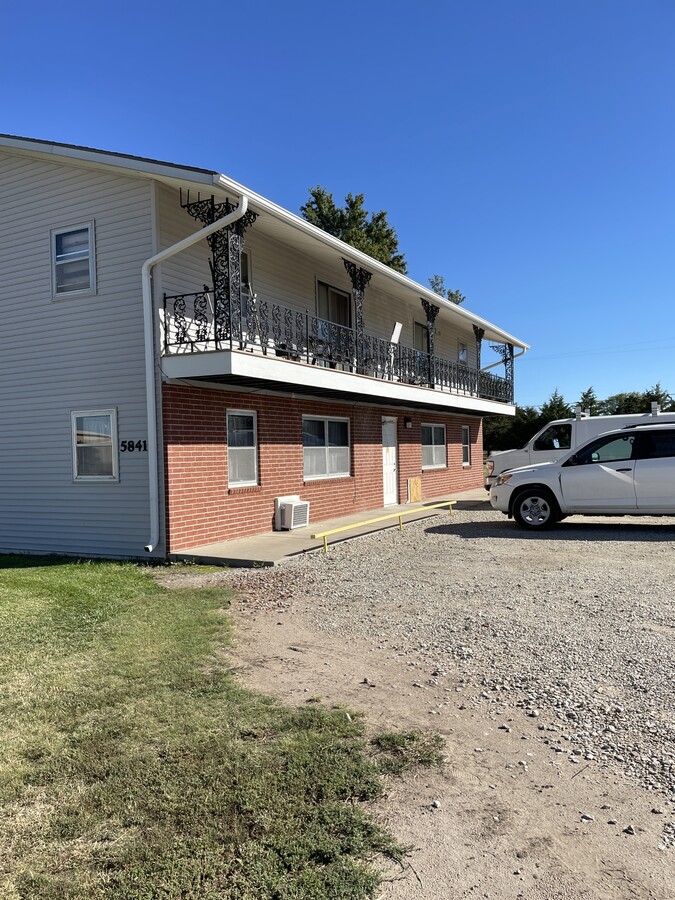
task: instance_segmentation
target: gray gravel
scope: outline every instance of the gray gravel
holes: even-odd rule
[[[675,525],[672,519],[570,519],[548,534],[525,534],[503,516],[481,506],[407,525],[402,533],[395,529],[333,545],[328,555],[312,552],[272,570],[237,570],[228,577],[251,592],[249,602],[302,606],[305,615],[318,628],[345,639],[354,634],[407,658],[418,680],[452,677],[463,687],[467,705],[485,706],[491,717],[504,721],[517,713],[537,719],[542,741],[580,767],[588,763],[616,768],[654,793],[655,808],[663,807],[665,843],[675,844],[675,829],[671,822],[675,797]]]

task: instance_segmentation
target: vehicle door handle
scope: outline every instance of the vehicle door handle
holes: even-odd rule
[[[631,472],[634,470],[631,468],[619,468],[615,470],[618,472]]]

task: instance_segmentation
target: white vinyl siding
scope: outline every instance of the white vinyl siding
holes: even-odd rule
[[[94,222],[51,230],[52,296],[56,298],[65,296],[96,293],[95,270]]]
[[[256,413],[251,411],[227,410],[228,474],[228,487],[235,487],[255,486],[258,482],[257,469],[257,420]]]
[[[470,430],[469,426],[462,426],[461,432],[462,434],[462,461],[464,466],[471,466],[471,453]]]
[[[350,473],[349,420],[328,418],[303,417],[302,423],[304,474],[306,480],[337,477],[347,477]]]
[[[444,425],[421,424],[421,431],[422,455],[422,468],[425,469],[446,467],[447,463],[446,446],[446,434]]]
[[[117,461],[117,430],[115,410],[87,410],[71,412],[71,420],[73,459],[73,478],[77,481],[117,481],[118,466]]]
[[[1,214],[0,219],[0,293],[3,299],[3,334],[6,342],[2,360],[3,391],[0,400],[3,424],[0,461],[3,514],[0,518],[0,550],[67,553],[111,557],[148,556],[143,549],[149,538],[148,452],[118,452],[118,481],[73,481],[72,410],[117,410],[118,442],[148,440],[140,273],[143,262],[153,254],[150,182],[114,172],[39,156],[0,151]],[[96,221],[96,291],[83,302],[54,302],[51,282],[50,233],[52,229]]]

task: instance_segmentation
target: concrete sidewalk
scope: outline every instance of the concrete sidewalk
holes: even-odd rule
[[[170,560],[239,567],[274,566],[293,556],[324,548],[322,539],[312,539],[311,534],[349,525],[355,525],[353,530],[335,535],[331,543],[337,543],[387,528],[398,527],[397,519],[360,527],[358,523],[381,516],[424,506],[424,502],[417,504],[403,504],[370,510],[343,517],[312,523],[308,526],[288,531],[271,532],[233,540],[192,547],[170,555]],[[489,507],[488,495],[483,488],[450,494],[427,501],[431,504],[447,500],[457,501],[454,509],[483,508]],[[403,520],[404,525],[409,522],[440,515],[447,516],[449,511],[442,509],[435,509],[406,515]]]

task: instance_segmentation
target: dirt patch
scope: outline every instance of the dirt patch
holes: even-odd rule
[[[388,900],[470,898],[493,898],[501,900],[626,900],[666,900],[675,894],[675,870],[672,851],[659,850],[663,816],[650,811],[658,806],[653,797],[617,775],[569,764],[566,754],[553,753],[542,742],[538,725],[523,713],[500,722],[479,710],[462,709],[466,689],[451,678],[437,678],[355,637],[341,642],[308,626],[299,610],[259,609],[240,596],[233,608],[238,637],[232,660],[243,682],[294,706],[318,698],[326,705],[341,704],[365,712],[370,729],[433,729],[445,737],[447,762],[442,772],[423,771],[412,777],[390,780],[387,795],[373,811],[403,841],[416,847],[407,870],[394,873],[382,896]],[[633,836],[622,830],[633,824]]]

